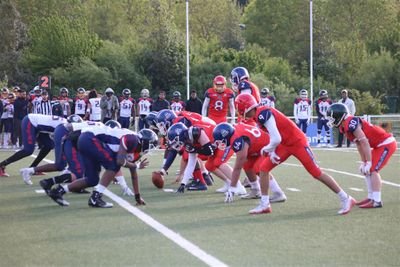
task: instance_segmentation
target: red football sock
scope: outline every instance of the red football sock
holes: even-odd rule
[[[203,175],[200,169],[195,169],[193,173],[193,175],[195,179],[195,180],[199,180],[202,184],[206,184],[205,180],[204,179]]]

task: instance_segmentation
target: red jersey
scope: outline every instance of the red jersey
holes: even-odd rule
[[[200,128],[202,128],[210,139],[211,141],[212,139],[212,133],[216,125],[216,123],[212,120],[197,113],[196,113],[185,111],[178,113],[178,117],[173,121],[173,125],[174,124],[178,122],[181,122],[187,126],[187,127],[194,126]]]
[[[275,120],[277,128],[281,136],[281,144],[286,146],[290,146],[295,144],[301,141],[307,140],[304,134],[296,125],[293,121],[288,118],[282,113],[276,109],[264,106],[262,106],[257,108],[256,118],[258,123],[261,127],[265,129],[264,124],[273,116]]]
[[[219,121],[223,118],[225,119],[222,121],[226,121],[227,113],[230,99],[234,99],[234,92],[229,88],[225,88],[223,92],[219,93],[213,88],[208,88],[205,94],[205,97],[210,99],[209,105],[208,108],[208,116],[211,118],[219,118],[218,122]]]
[[[345,133],[347,138],[351,141],[355,141],[355,137],[353,133],[359,125],[361,128],[368,140],[371,148],[375,148],[381,143],[388,138],[392,136],[392,134],[388,133],[383,129],[379,126],[373,125],[363,119],[359,118],[360,117],[348,116],[343,122],[340,128],[341,132]]]
[[[230,143],[233,151],[236,152],[242,150],[246,142],[249,146],[248,153],[247,157],[251,157],[260,156],[260,151],[263,147],[269,143],[269,135],[264,131],[260,130],[257,126],[255,122],[250,121],[247,123],[239,122],[241,123],[236,124],[234,133],[230,140]]]

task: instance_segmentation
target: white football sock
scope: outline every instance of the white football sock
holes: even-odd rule
[[[374,192],[372,193],[373,197],[373,200],[376,202],[381,202],[381,192],[377,191],[378,192]]]

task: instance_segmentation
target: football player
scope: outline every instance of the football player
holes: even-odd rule
[[[120,107],[118,120],[120,123],[122,128],[123,128],[129,129],[130,123],[133,128],[134,128],[135,124],[135,118],[136,114],[135,109],[135,101],[131,96],[131,90],[127,88],[124,88],[122,92],[122,99],[120,102]]]
[[[185,101],[184,103],[181,99],[181,93],[178,91],[174,91],[173,94],[173,98],[172,98],[170,106],[172,111],[176,112],[180,112],[185,110]]]
[[[326,113],[328,108],[332,105],[332,101],[328,98],[328,92],[325,90],[321,90],[319,93],[319,98],[316,102],[315,104],[317,117],[317,147],[321,147],[321,137],[322,127],[325,130],[326,146],[331,147],[330,140],[330,129],[327,124],[328,122],[327,113]]]
[[[160,132],[160,134],[165,136],[167,135],[167,131],[172,125],[176,123],[181,122],[187,127],[193,126],[213,128],[215,127],[215,122],[208,118],[196,113],[184,111],[179,113],[178,116],[170,110],[165,109],[159,112],[157,116],[157,126]],[[195,171],[194,176],[193,184],[188,188],[191,190],[197,190],[196,188],[202,189],[204,182],[208,185],[212,185],[212,178],[209,174],[202,161],[200,160],[198,161],[199,165],[195,168],[199,167],[202,171],[200,173]],[[167,148],[164,157],[163,167],[161,168],[160,173],[163,175],[165,175],[175,159],[178,153],[179,152],[173,149]],[[185,157],[184,156],[181,162],[181,169],[183,170],[186,165]],[[180,174],[177,178],[177,182],[183,173],[184,172],[180,172]],[[182,151],[180,154],[184,153]]]
[[[22,121],[22,134],[23,148],[11,156],[0,163],[0,176],[9,176],[5,171],[5,167],[10,164],[23,158],[30,156],[34,151],[37,140],[40,149],[39,154],[33,162],[30,167],[34,167],[38,165],[42,159],[44,159],[47,155],[54,147],[54,143],[50,136],[58,125],[68,122],[62,116],[63,114],[61,105],[57,104],[53,106],[52,111],[53,115],[34,114],[27,114]],[[27,185],[32,185],[32,180],[23,180]]]
[[[137,103],[139,116],[138,130],[139,129],[140,130],[144,128],[148,128],[149,127],[146,123],[146,119],[145,121],[146,116],[150,113],[153,101],[150,97],[150,93],[148,89],[142,89],[141,92],[141,99],[140,97]]]
[[[228,105],[231,118],[231,124],[235,123],[234,93],[231,89],[226,87],[226,79],[223,75],[219,75],[214,78],[212,88],[207,89],[204,100],[202,108],[202,114],[204,117],[208,117],[213,120],[218,124],[227,121],[227,117]]]
[[[387,163],[397,148],[397,143],[393,135],[387,132],[379,126],[373,125],[361,118],[352,116],[346,105],[339,103],[335,103],[330,106],[327,111],[330,126],[339,128],[346,136],[351,141],[355,142],[362,162],[359,168],[360,172],[365,175],[365,179],[368,193],[367,198],[355,204],[362,208],[378,208],[382,207],[381,192],[381,177],[379,172]]]
[[[74,114],[75,114],[79,116],[83,119],[87,119],[86,115],[86,111],[88,106],[88,101],[86,97],[86,90],[82,87],[81,87],[77,89],[77,94],[75,99]]]
[[[231,81],[233,90],[239,94],[246,93],[250,94],[255,98],[257,103],[260,103],[261,100],[260,95],[259,88],[255,84],[250,81],[250,76],[247,69],[243,67],[235,67],[231,72]],[[244,84],[239,88],[239,84],[243,82],[247,82]]]
[[[69,204],[62,196],[69,191],[77,191],[88,187],[97,186],[91,195],[88,201],[88,205],[92,207],[107,208],[111,208],[114,204],[106,202],[102,199],[102,194],[111,182],[121,167],[125,167],[130,170],[133,188],[137,205],[146,205],[140,194],[138,179],[137,168],[142,169],[148,165],[148,160],[145,158],[141,160],[142,155],[148,151],[157,141],[157,137],[154,132],[148,129],[144,129],[136,133],[127,129],[121,129],[104,126],[105,127],[91,127],[83,129],[78,140],[78,148],[83,160],[85,171],[85,177],[78,179],[67,185],[60,185],[49,191],[49,197],[61,206],[68,206]],[[99,175],[102,166],[106,169],[100,180]]]
[[[303,132],[288,118],[276,109],[263,106],[258,108],[255,117],[260,128],[267,131],[270,136],[270,143],[261,149],[261,154],[266,155],[261,163],[260,176],[260,181],[262,194],[260,204],[255,208],[249,211],[250,214],[271,213],[271,208],[268,195],[269,183],[269,175],[270,171],[291,156],[295,156],[312,176],[324,184],[335,193],[337,194],[341,204],[341,208],[337,213],[343,215],[348,214],[356,202],[351,196],[346,193],[330,175],[322,171],[318,165],[306,138]]]
[[[247,199],[260,198],[261,195],[258,175],[261,161],[263,160],[260,151],[262,147],[269,143],[269,135],[265,132],[260,130],[257,126],[253,118],[254,117],[255,109],[258,105],[255,101],[254,97],[248,94],[240,94],[235,100],[236,107],[239,114],[243,119],[235,127],[219,124],[214,130],[214,139],[217,145],[229,146],[236,154],[236,158],[232,174],[232,178],[226,193],[225,202],[233,202],[240,176],[241,170],[244,170],[249,180],[250,188],[250,194],[241,197]],[[273,194],[270,199],[270,202],[283,202],[287,199],[279,185],[272,175],[270,175],[271,190]]]
[[[66,118],[70,115],[71,115],[71,108],[73,104],[73,100],[69,98],[69,92],[67,88],[66,87],[62,87],[61,89],[60,87],[60,94],[58,98],[58,101],[61,105],[63,109],[63,114],[65,119]]]
[[[311,123],[311,101],[308,97],[308,93],[307,90],[303,89],[299,91],[299,97],[295,99],[293,112],[297,126],[306,134],[308,125]]]
[[[261,96],[261,99],[260,104],[264,106],[268,106],[274,108],[275,108],[275,97],[270,95],[270,91],[269,88],[264,87],[266,88],[262,88],[260,92]]]
[[[97,121],[95,122],[101,121],[101,112],[100,103],[101,99],[98,95],[96,90],[94,89],[90,91],[88,95],[88,103],[86,113],[86,117],[88,117],[90,121]]]

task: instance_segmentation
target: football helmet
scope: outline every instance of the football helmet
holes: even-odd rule
[[[59,102],[55,102],[52,106],[52,115],[55,116],[63,117],[63,109],[60,103]]]
[[[327,121],[327,123],[329,127],[339,127],[342,122],[346,117],[349,113],[347,106],[341,103],[334,103],[336,104],[332,104],[327,110],[328,123]]]
[[[122,90],[122,93],[125,98],[129,98],[131,94],[131,90],[127,88],[126,88]]]
[[[177,118],[176,114],[172,111],[168,109],[163,109],[165,110],[161,110],[157,115],[157,122],[156,126],[157,126],[160,132],[160,134],[165,136],[167,133],[167,131],[172,124],[174,119]]]
[[[250,78],[250,76],[247,69],[243,67],[236,67],[231,71],[231,75],[230,80],[232,84],[232,86],[236,89],[241,81],[245,80]]]
[[[251,94],[243,93],[241,94],[239,94],[235,99],[235,105],[236,109],[241,116],[245,117],[246,113],[255,108],[259,105],[255,99]]]
[[[146,152],[157,147],[158,143],[158,138],[157,136],[152,130],[148,129],[143,129],[138,132],[138,136],[140,140],[141,144],[141,152],[145,153]]]
[[[39,86],[35,86],[33,89],[33,93],[37,96],[40,96],[42,94],[42,90]]]
[[[261,96],[266,97],[270,92],[269,88],[265,87],[266,88],[262,88],[260,91]]]
[[[81,87],[77,89],[77,92],[78,96],[81,95],[85,95],[86,91],[83,87]]]
[[[66,93],[66,96],[68,96],[69,92],[67,88],[66,87],[62,87],[61,89],[60,87],[60,95],[63,95],[61,94]]]
[[[147,115],[145,119],[147,123],[150,127],[151,128],[158,129],[157,126],[157,116],[158,112],[153,111],[148,114]]]
[[[213,84],[216,85],[225,85],[226,83],[226,78],[224,76],[220,75],[216,76],[213,80]]]
[[[83,121],[83,120],[79,115],[73,114],[67,117],[67,121],[70,123],[82,123]]]
[[[181,98],[181,93],[178,91],[174,91],[173,94],[173,99],[178,100],[182,99]]]
[[[305,89],[301,89],[299,93],[300,98],[304,99],[308,97],[308,91]]]
[[[188,129],[184,124],[179,122],[173,125],[169,128],[167,133],[168,143],[169,147],[177,151],[180,151],[183,147],[188,139]]]
[[[105,91],[105,94],[114,94],[114,90],[112,88],[108,87]]]
[[[146,98],[148,98],[150,95],[150,93],[148,89],[142,89],[141,92],[141,97]]]
[[[320,98],[327,98],[328,96],[328,92],[325,90],[321,90],[319,93]]]
[[[121,125],[118,121],[114,120],[109,120],[104,124],[107,126],[111,128],[116,128],[121,129]]]
[[[219,124],[214,128],[213,133],[214,145],[216,145],[218,149],[223,150],[227,149],[225,148],[230,145],[230,139],[234,133],[235,129],[234,128],[231,124],[224,122]]]

